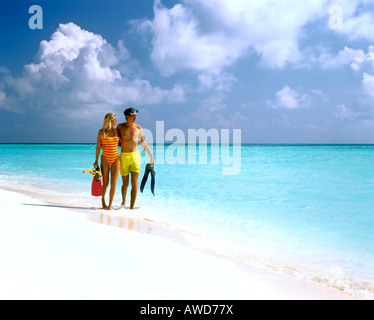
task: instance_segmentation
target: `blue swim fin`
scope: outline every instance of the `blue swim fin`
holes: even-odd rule
[[[145,170],[141,183],[140,187],[140,191],[143,193],[144,188],[147,180],[148,178],[149,171],[147,165],[145,169]]]
[[[156,174],[154,170],[154,166],[149,166],[152,168],[150,169],[151,175],[151,191],[154,196],[155,196],[154,192],[155,184],[155,174]]]
[[[155,196],[154,192],[155,184],[155,175],[154,166],[147,164],[145,170],[140,187],[140,191],[143,192],[144,188],[148,178],[149,173],[151,172],[151,190],[153,195]]]

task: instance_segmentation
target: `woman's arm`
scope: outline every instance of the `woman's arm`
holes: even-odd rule
[[[119,138],[118,147],[121,147],[122,143],[122,137],[120,129],[121,127],[121,123],[120,126],[119,124],[115,130],[117,131],[117,134]]]
[[[101,149],[101,130],[99,130],[98,134],[97,139],[96,154],[95,163],[93,164],[95,168],[98,167],[98,161]]]

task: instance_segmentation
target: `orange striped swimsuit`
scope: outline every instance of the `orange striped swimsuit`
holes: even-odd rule
[[[107,135],[103,138],[101,140],[102,147],[103,149],[102,156],[104,156],[110,166],[112,166],[115,161],[119,158],[118,146],[119,138],[116,133],[116,136],[112,137],[107,136]]]

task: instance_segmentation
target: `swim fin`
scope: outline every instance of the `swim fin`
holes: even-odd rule
[[[93,177],[93,179],[91,187],[91,192],[92,196],[98,197],[102,195],[102,175],[99,167],[97,167],[93,169],[89,169],[82,172],[83,173],[89,172]]]
[[[91,190],[92,196],[98,197],[102,196],[102,178],[99,167],[97,167],[96,169],[95,167],[94,175],[92,183]]]
[[[155,184],[155,175],[154,166],[147,164],[145,170],[142,181],[141,180],[140,191],[143,192],[144,188],[148,178],[149,173],[151,173],[151,191],[154,196],[155,196],[154,192]]]

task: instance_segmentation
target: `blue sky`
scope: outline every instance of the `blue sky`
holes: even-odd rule
[[[106,113],[113,112],[123,121],[123,109],[135,105],[140,111],[138,121],[144,128],[155,131],[156,121],[164,121],[166,130],[174,128],[183,129],[241,129],[243,143],[374,143],[374,31],[374,0],[282,0],[155,0],[47,0],[0,0],[0,143],[22,142],[29,143],[80,143],[95,142],[97,132]],[[29,29],[30,5],[39,5],[43,10],[43,29]]]

